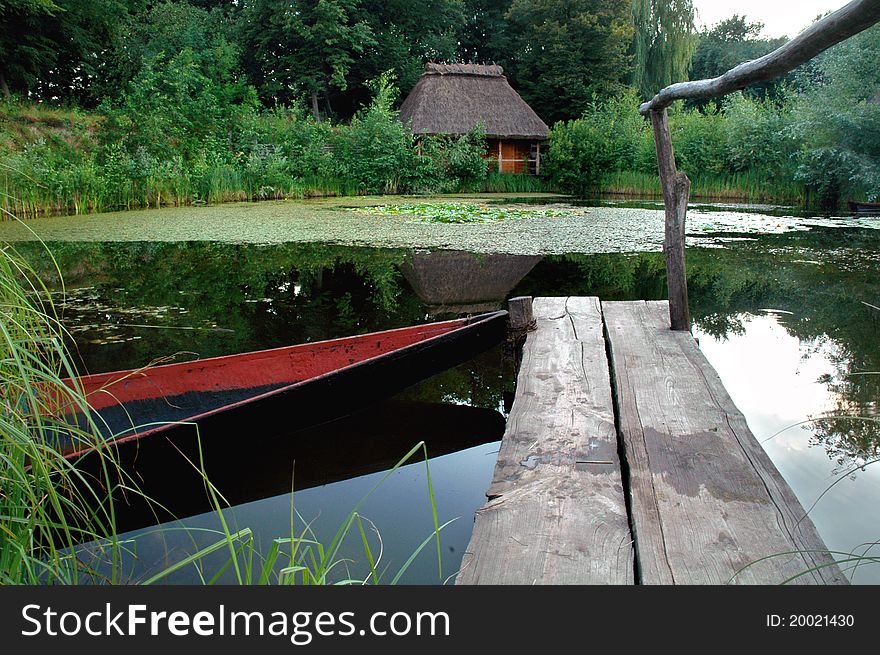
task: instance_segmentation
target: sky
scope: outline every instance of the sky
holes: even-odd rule
[[[735,14],[745,15],[749,22],[763,22],[765,26],[762,35],[771,38],[786,36],[792,38],[805,28],[809,26],[818,15],[835,10],[847,4],[848,0],[737,0],[733,1],[719,0],[694,0],[694,5],[698,13],[696,22],[698,29],[704,26],[711,26]]]

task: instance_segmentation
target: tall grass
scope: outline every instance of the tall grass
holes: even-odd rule
[[[342,177],[312,175],[301,177],[279,174],[267,176],[240,169],[230,164],[221,163],[195,171],[176,167],[172,162],[161,166],[147,174],[133,178],[118,179],[105,167],[99,167],[92,162],[81,164],[72,163],[64,170],[34,171],[19,161],[9,160],[0,164],[0,212],[5,216],[15,215],[24,218],[95,213],[107,211],[169,207],[244,201],[299,199],[315,197],[355,196],[366,192],[353,181]]]
[[[113,503],[107,503],[111,491],[99,480],[87,481],[60,452],[63,442],[81,448],[95,445],[99,431],[81,390],[68,388],[61,380],[76,373],[63,344],[61,326],[47,291],[26,261],[8,246],[0,250],[0,335],[3,352],[0,361],[0,582],[8,584],[77,583],[94,574],[75,557],[75,545],[94,539],[109,540],[110,579],[116,577],[119,552],[115,538]],[[69,425],[63,418],[63,410],[76,409],[85,419],[83,428]],[[104,480],[109,480],[114,465],[110,451],[101,453]]]
[[[90,409],[82,388],[64,383],[64,379],[76,380],[76,371],[64,346],[62,325],[49,293],[31,267],[10,246],[0,249],[0,335],[3,351],[0,361],[0,584],[48,584],[117,583],[125,580],[124,568],[130,545],[119,540],[116,529],[114,497],[122,486],[127,494],[140,494],[132,479],[114,463],[112,447],[97,448],[88,456],[101,458],[97,479],[87,479],[62,453],[103,445],[98,418]],[[222,526],[219,540],[183,558],[142,582],[157,582],[186,567],[197,566],[205,583],[217,582],[229,570],[238,584],[279,584],[385,583],[381,538],[371,523],[360,514],[360,508],[384,481],[419,452],[424,453],[433,530],[397,571],[392,571],[389,583],[397,583],[413,561],[433,541],[436,546],[439,580],[443,580],[439,532],[447,525],[439,525],[425,443],[419,442],[354,507],[330,541],[324,544],[291,505],[290,535],[273,541],[267,553],[260,552],[249,529],[233,530],[222,511],[229,505],[206,476],[203,461],[190,463],[202,476],[206,492]],[[341,553],[343,543],[353,535],[362,545],[366,566],[353,578]],[[207,569],[206,558],[225,550],[226,560]],[[73,410],[82,417],[77,427],[64,418]]]
[[[481,188],[481,192],[495,193],[530,193],[551,192],[552,190],[548,182],[542,178],[532,175],[490,172],[482,183]]]
[[[684,171],[691,178],[691,197],[698,199],[713,199],[746,202],[807,204],[810,199],[804,185],[788,180],[771,180],[762,175],[748,172],[717,174],[702,174]],[[604,175],[601,180],[600,189],[602,193],[625,196],[660,198],[662,194],[658,175],[634,171],[615,171]]]
[[[692,197],[699,198],[729,200],[766,203],[784,203],[807,204],[809,200],[806,188],[801,184],[792,180],[767,178],[767,176],[750,172],[738,172],[718,175],[705,175],[695,174],[692,178]]]

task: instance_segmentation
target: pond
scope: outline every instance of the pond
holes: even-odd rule
[[[239,242],[228,236],[234,208],[222,208],[208,235],[191,225],[183,240],[162,234],[160,224],[191,219],[194,209],[103,216],[103,230],[93,231],[99,216],[29,223],[48,243],[64,275],[66,290],[55,289],[82,368],[92,373],[146,365],[160,357],[208,357],[379,330],[502,307],[506,298],[518,295],[595,295],[605,299],[659,299],[665,296],[665,270],[661,252],[662,214],[655,203],[582,205],[544,196],[527,200],[533,205],[559,207],[570,214],[463,225],[418,224],[401,217],[361,217],[337,203],[316,208],[318,218],[332,216],[324,235],[300,229],[313,218],[294,202],[289,226],[284,227],[285,203],[242,207],[237,221],[268,221],[262,244],[259,225],[248,223]],[[802,216],[784,208],[704,206],[690,213],[688,271],[695,336],[754,432],[799,498],[832,551],[874,555],[880,534],[880,470],[874,465],[880,442],[877,401],[880,396],[880,231],[872,220]],[[243,435],[240,452],[231,453],[223,490],[233,507],[223,513],[233,529],[250,528],[262,547],[289,534],[293,508],[297,530],[308,524],[322,540],[331,541],[345,516],[382,480],[358,511],[377,528],[365,527],[377,548],[381,539],[383,579],[388,582],[432,532],[431,488],[440,522],[456,519],[442,530],[442,573],[435,546],[428,545],[400,578],[403,583],[442,584],[455,573],[469,539],[474,511],[484,502],[515,384],[513,353],[500,346],[417,385],[366,412],[299,436],[298,445],[260,444],[260,435],[272,429],[254,418],[254,434]],[[129,579],[141,580],[217,538],[217,515],[195,501],[187,505],[182,525],[206,530],[182,532],[174,522],[133,532]],[[364,558],[359,536],[346,544],[338,576],[364,575]],[[847,573],[858,583],[880,583],[880,565],[864,562]],[[428,443],[430,461],[419,455],[384,479],[387,470],[421,439]],[[37,243],[16,244],[51,279],[52,265]],[[159,231],[155,240],[129,231],[119,221],[149,222]],[[197,582],[202,573],[190,566],[167,578],[174,582]],[[359,200],[357,204],[388,204],[388,199]],[[17,238],[4,226],[0,238]]]

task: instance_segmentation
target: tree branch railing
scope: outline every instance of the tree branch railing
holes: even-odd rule
[[[691,330],[685,267],[685,224],[690,185],[690,181],[685,174],[677,170],[668,124],[667,107],[678,99],[704,99],[722,96],[741,89],[747,85],[781,76],[813,58],[830,47],[855,35],[880,21],[880,0],[854,0],[816,22],[795,38],[761,58],[743,63],[715,78],[677,83],[666,87],[639,108],[640,114],[651,117],[665,209],[664,251],[666,256],[670,309],[670,321],[672,330]]]

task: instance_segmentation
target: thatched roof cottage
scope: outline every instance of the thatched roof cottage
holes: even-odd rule
[[[501,66],[495,65],[428,63],[418,82],[400,108],[400,120],[411,125],[414,134],[437,135],[460,135],[468,132],[482,120],[488,143],[488,157],[491,169],[502,172],[535,173],[540,171],[541,144],[548,139],[549,128],[508,83]]]

